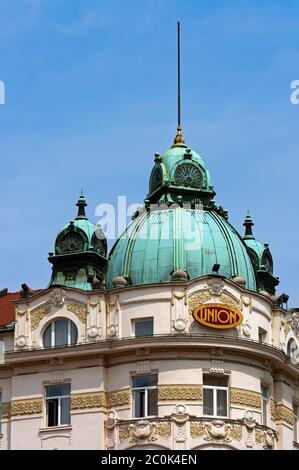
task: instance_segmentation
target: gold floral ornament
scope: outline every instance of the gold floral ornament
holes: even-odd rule
[[[71,312],[76,315],[81,322],[81,323],[86,324],[87,314],[88,313],[87,308],[84,304],[76,303],[68,303],[67,306],[67,310]]]
[[[161,401],[202,401],[202,385],[160,385],[158,388],[158,400]]]
[[[30,312],[30,320],[31,330],[33,331],[37,329],[39,325],[42,320],[51,310],[51,304],[48,302],[35,309]]]
[[[207,302],[213,298],[208,290],[202,290],[200,291],[195,292],[188,298],[189,306],[188,310],[190,315],[192,315],[193,311],[198,305],[203,304]]]

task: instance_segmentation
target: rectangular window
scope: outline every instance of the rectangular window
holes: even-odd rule
[[[205,374],[203,377],[203,413],[205,416],[224,417],[228,417],[228,377],[221,377]]]
[[[262,343],[266,342],[266,337],[267,333],[264,329],[260,328],[258,330],[258,338],[259,342],[263,342]]]
[[[293,404],[293,409],[294,427],[294,441],[297,442],[298,442],[298,410],[298,406],[294,405]]]
[[[63,385],[58,385],[46,387],[46,403],[47,423],[47,427],[66,425],[70,424],[70,384],[65,384]]]
[[[146,319],[134,320],[134,329],[135,337],[149,336],[153,336],[153,318],[150,318]]]
[[[157,387],[158,375],[151,375],[149,376],[145,376],[133,377],[133,417],[138,418],[142,417],[146,417],[157,416],[158,412],[158,391]]]
[[[261,387],[262,401],[262,424],[265,426],[267,426],[268,422],[268,388],[264,386]]]

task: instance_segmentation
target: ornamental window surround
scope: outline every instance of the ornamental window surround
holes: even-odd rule
[[[262,409],[262,425],[267,426],[268,424],[268,416],[269,396],[269,388],[263,385],[261,385],[261,389]]]

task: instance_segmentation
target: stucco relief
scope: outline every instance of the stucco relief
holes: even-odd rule
[[[11,416],[17,416],[28,415],[39,414],[43,413],[43,400],[41,399],[29,399],[25,400],[15,400],[11,402]]]
[[[238,424],[233,424],[220,420],[214,420],[212,421],[200,421],[202,422],[191,421],[190,426],[190,435],[192,439],[201,438],[206,441],[222,441],[227,443],[233,440],[237,441],[241,441],[243,437],[242,425]]]
[[[39,325],[41,321],[47,314],[51,312],[51,303],[48,301],[46,302],[40,306],[34,309],[30,312],[30,321],[31,331],[32,331],[36,330]]]
[[[134,443],[138,442],[140,440],[144,440],[153,441],[157,440],[158,436],[158,427],[156,422],[151,422],[146,420],[142,420],[130,425],[129,426],[129,442]]]
[[[72,302],[73,303],[67,303],[67,310],[71,312],[75,315],[77,316],[81,323],[85,324],[87,319],[88,309],[87,311],[87,306],[84,304]]]
[[[202,401],[202,385],[159,385],[158,390],[158,400],[161,401]]]
[[[293,414],[293,410],[281,403],[276,403],[275,410],[275,420],[278,421],[283,421],[285,422],[292,427],[293,427],[294,419]]]
[[[236,388],[231,388],[230,395],[230,400],[231,404],[239,405],[249,407],[258,408],[256,409],[261,409],[261,397],[259,393],[242,389]]]
[[[131,393],[130,389],[123,389],[125,390],[120,390],[108,392],[106,394],[106,398],[107,408],[113,408],[123,406],[129,406],[131,403]]]
[[[72,410],[97,408],[106,407],[106,399],[105,392],[101,391],[97,392],[92,392],[86,393],[72,394],[71,399],[71,408]]]

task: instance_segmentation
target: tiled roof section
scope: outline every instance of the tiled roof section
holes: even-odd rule
[[[15,321],[15,304],[11,301],[16,301],[20,300],[20,294],[21,293],[18,292],[14,293],[9,293],[6,295],[2,297],[0,297],[0,329],[1,329]],[[42,291],[43,290],[37,290],[33,292],[36,294]]]

